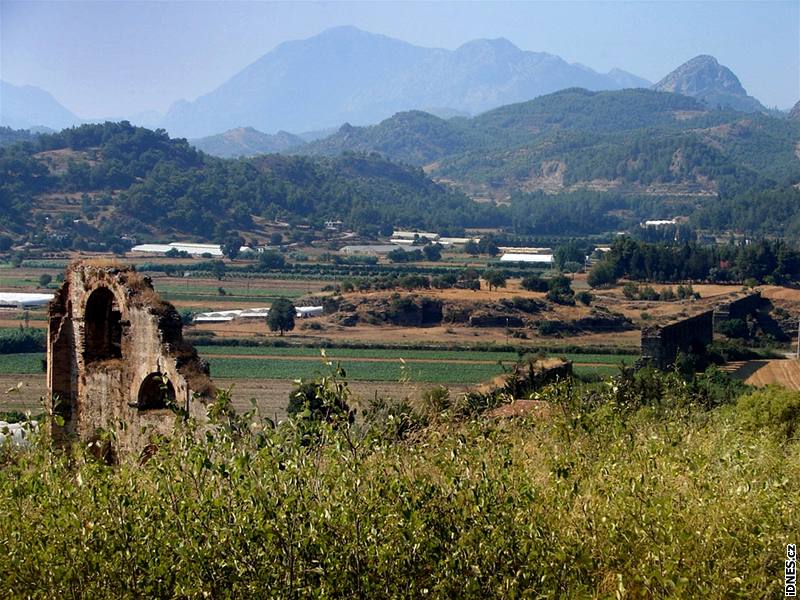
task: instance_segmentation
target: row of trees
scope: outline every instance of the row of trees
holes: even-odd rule
[[[730,282],[735,281],[749,281],[778,284],[800,280],[800,251],[781,240],[761,240],[750,244],[719,246],[706,246],[690,243],[677,245],[663,244],[652,244],[627,238],[619,238],[612,244],[611,249],[590,271],[588,281],[594,287],[611,284],[621,277],[637,280],[657,282],[700,281]]]

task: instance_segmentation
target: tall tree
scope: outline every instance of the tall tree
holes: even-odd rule
[[[245,243],[244,238],[237,233],[239,232],[232,232],[222,241],[221,248],[223,254],[231,260],[234,260],[240,253],[240,249]]]
[[[271,331],[278,331],[282,337],[284,332],[294,330],[295,322],[296,308],[290,300],[286,298],[279,298],[271,305],[267,320],[268,326]]]
[[[482,274],[485,281],[486,281],[490,292],[494,286],[494,288],[502,287],[506,287],[506,275],[504,272],[497,270],[491,269],[486,271]]]

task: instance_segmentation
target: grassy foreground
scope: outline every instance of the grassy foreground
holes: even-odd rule
[[[25,451],[0,450],[0,592],[5,596],[117,598],[121,597],[608,598],[771,598],[782,596],[785,547],[800,534],[799,456],[800,395],[770,390],[734,398],[707,385],[687,384],[672,376],[653,375],[637,380],[619,378],[601,388],[550,387],[536,396],[551,408],[547,417],[501,420],[484,417],[462,400],[441,398],[419,407],[377,400],[354,425],[341,418],[328,424],[308,421],[306,415],[275,428],[253,416],[227,417],[219,400],[217,426],[202,433],[183,423],[148,462],[107,467],[78,449],[70,456],[49,450],[44,441]],[[324,381],[324,397],[347,398],[346,386]]]

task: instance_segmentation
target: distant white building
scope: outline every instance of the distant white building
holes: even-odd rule
[[[402,239],[408,239],[425,238],[431,241],[437,241],[441,236],[437,233],[432,232],[410,231],[406,231],[400,230],[398,231],[394,231],[391,238]]]
[[[538,254],[530,253],[506,252],[501,256],[500,261],[503,262],[520,262],[546,264],[553,264],[554,258],[552,254]]]
[[[296,307],[296,316],[300,318],[304,318],[316,316],[321,316],[324,312],[323,306],[308,306],[306,307]]]
[[[258,319],[267,319],[270,309],[267,307],[257,307],[259,308],[238,309],[200,313],[196,314],[193,319],[193,323],[219,323],[230,322],[239,319],[245,319],[249,320]],[[304,318],[323,315],[324,311],[323,306],[307,306],[303,307],[296,307],[296,318]]]
[[[438,242],[440,239],[440,234],[432,232],[410,231],[394,231],[390,240],[390,243],[402,245],[411,245],[424,239],[431,243]]]
[[[552,255],[554,251],[550,248],[538,247],[516,247],[498,246],[499,250],[502,252],[518,254],[547,255]]]
[[[440,237],[436,242],[445,246],[456,245],[464,245],[471,241],[479,244],[481,237]]]
[[[131,252],[135,252],[164,254],[172,249],[194,256],[201,256],[205,253],[215,257],[222,257],[223,253],[220,245],[214,244],[206,244],[179,242],[174,242],[167,244],[143,244],[131,247]],[[254,252],[254,250],[248,246],[242,246],[239,253],[245,253]]]
[[[371,245],[351,245],[345,246],[339,249],[340,254],[353,256],[358,255],[373,255],[375,256],[388,253],[402,247],[396,244],[375,244]]]
[[[677,217],[672,219],[652,220],[648,220],[644,221],[641,225],[643,227],[662,227],[670,225],[675,225],[683,221]]]

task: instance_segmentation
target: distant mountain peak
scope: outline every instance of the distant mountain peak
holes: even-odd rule
[[[461,45],[456,51],[460,53],[475,50],[490,50],[499,53],[515,53],[522,52],[518,47],[506,38],[501,37],[490,39],[478,39],[467,42]]]
[[[6,81],[0,80],[0,124],[21,129],[27,129],[37,126],[43,126],[54,129],[60,129],[81,123],[81,119],[62,105],[48,92],[40,88],[29,85],[17,86]]]
[[[727,67],[719,63],[715,57],[708,55],[699,55],[684,63],[653,86],[655,90],[677,93],[697,98],[703,101],[711,107],[722,106],[745,112],[761,112],[766,110],[760,102],[748,95],[737,76]]]
[[[198,139],[192,140],[193,145],[207,154],[228,158],[247,156],[252,156],[260,154],[284,152],[301,146],[305,144],[304,140],[297,136],[282,130],[273,135],[264,133],[250,126],[245,126],[232,129],[219,134]]]
[[[638,86],[579,65],[571,65],[558,56],[521,50],[506,38],[472,40],[455,50],[422,47],[350,26],[329,29],[307,39],[284,42],[210,92],[189,103],[174,104],[160,124],[174,135],[197,137],[246,125],[265,131],[277,130],[302,131],[335,127],[346,121],[358,126],[379,122],[398,112],[427,107],[447,107],[447,114],[477,114],[504,104],[524,101],[568,87],[582,87],[595,90],[607,90]]]
[[[798,101],[790,111],[788,117],[789,119],[797,121],[800,121],[800,101]]]

